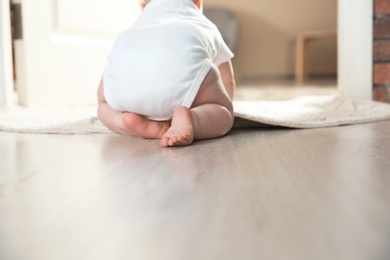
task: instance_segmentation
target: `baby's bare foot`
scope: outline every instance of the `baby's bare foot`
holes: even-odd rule
[[[193,130],[190,110],[186,107],[179,107],[174,112],[171,126],[162,138],[161,141],[161,146],[165,147],[174,146],[181,146],[190,145],[193,141]]]
[[[162,138],[167,131],[170,127],[170,121],[153,121],[146,118],[140,115],[133,113],[125,113],[118,119],[120,120],[119,124],[124,131],[129,134],[134,135],[145,138]]]

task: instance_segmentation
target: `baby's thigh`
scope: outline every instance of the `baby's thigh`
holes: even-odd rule
[[[193,103],[192,107],[194,107],[207,103],[219,104],[231,110],[232,110],[232,102],[228,95],[226,90],[224,86],[219,72],[217,66],[212,66],[210,70],[207,74],[203,81],[196,97]]]
[[[106,100],[104,96],[104,86],[103,79],[101,79],[101,80],[98,87],[97,94],[98,104],[105,103],[106,103]]]

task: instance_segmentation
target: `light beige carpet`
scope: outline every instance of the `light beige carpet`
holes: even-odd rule
[[[295,128],[314,128],[363,123],[385,120],[390,120],[390,105],[388,104],[365,100],[356,100],[348,99],[335,95],[323,95],[319,96],[306,96],[283,101],[234,101],[236,118],[234,127],[256,127],[277,126]],[[31,133],[72,134],[107,133],[111,133],[108,129],[103,126],[96,116],[96,107],[79,107],[73,108],[33,109],[20,109],[0,112],[0,131],[5,131]]]

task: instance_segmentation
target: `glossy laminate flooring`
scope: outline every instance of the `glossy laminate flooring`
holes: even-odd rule
[[[306,130],[276,128],[236,129],[223,138],[196,142],[192,146],[180,148],[161,148],[158,141],[115,135],[35,135],[0,132],[0,260],[179,260],[253,260],[258,259],[287,260],[385,260],[390,258],[390,121],[376,123]]]

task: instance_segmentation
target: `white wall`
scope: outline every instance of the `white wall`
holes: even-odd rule
[[[0,0],[0,106],[11,105],[12,103],[13,82],[12,69],[12,56],[11,37],[11,33],[9,4],[9,0]]]

